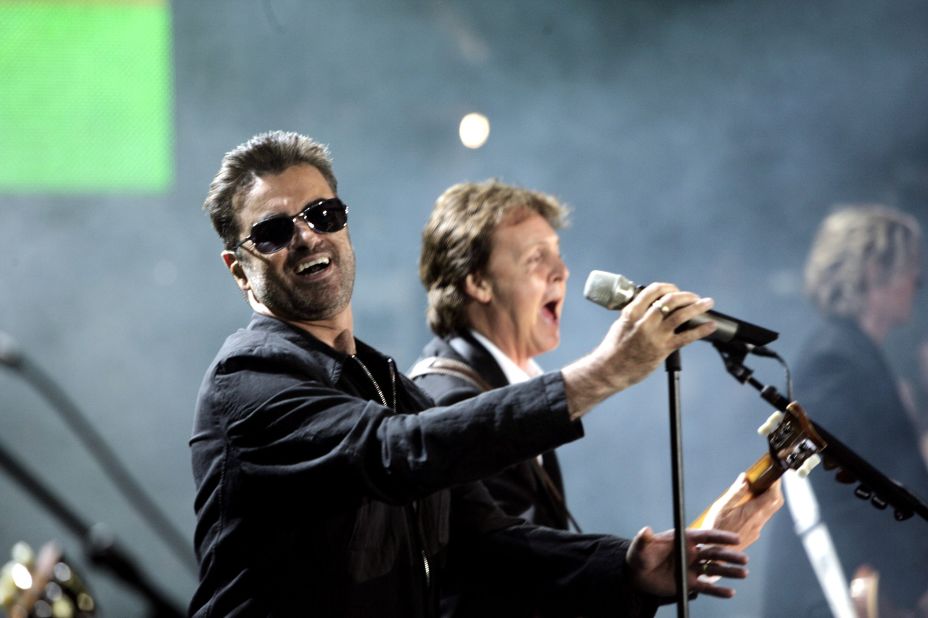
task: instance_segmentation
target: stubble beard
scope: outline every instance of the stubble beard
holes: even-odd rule
[[[292,286],[276,273],[263,271],[252,277],[252,289],[255,297],[275,315],[285,320],[310,322],[332,318],[348,306],[352,296],[355,277],[355,261],[353,252],[347,255],[341,254],[329,268],[338,268],[337,276],[312,284]]]

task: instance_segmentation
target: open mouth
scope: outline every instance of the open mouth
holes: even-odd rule
[[[542,313],[545,317],[554,322],[558,321],[557,309],[558,307],[558,301],[552,300],[542,306]]]
[[[321,257],[301,262],[296,269],[296,273],[301,276],[309,276],[321,272],[326,269],[331,265],[331,259],[328,257]]]

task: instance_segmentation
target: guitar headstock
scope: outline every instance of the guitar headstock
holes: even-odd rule
[[[790,402],[784,409],[775,411],[758,430],[759,434],[766,437],[768,444],[768,453],[746,471],[747,483],[755,495],[763,492],[787,470],[792,469],[801,477],[807,476],[821,461],[821,453],[828,444],[819,434],[798,402]]]
[[[59,546],[52,541],[43,546],[37,556],[28,544],[20,542],[13,546],[12,558],[0,571],[0,604],[11,618],[91,618],[96,615],[96,604],[80,577],[64,560]]]
[[[870,501],[878,510],[890,507],[896,520],[903,521],[917,514],[928,522],[928,505],[902,485],[888,477],[819,425],[810,420],[800,405],[781,396],[773,386],[763,384],[753,377],[753,371],[742,363],[750,350],[744,343],[716,341],[712,343],[722,356],[727,371],[737,380],[758,390],[764,400],[778,409],[758,431],[768,439],[768,452],[746,471],[747,481],[752,493],[756,495],[766,490],[788,469],[793,469],[801,476],[807,476],[811,469],[823,461],[825,470],[837,469],[835,479],[842,483],[857,484],[854,493],[857,497]],[[769,349],[759,355],[780,358]]]
[[[767,438],[768,450],[754,464],[745,471],[744,478],[750,493],[745,493],[733,500],[724,494],[705,510],[689,527],[694,528],[703,528],[707,526],[715,525],[718,513],[725,509],[734,509],[749,501],[752,496],[758,496],[766,491],[789,469],[795,470],[800,476],[804,477],[821,462],[820,452],[827,446],[827,442],[822,439],[804,411],[797,402],[788,403],[782,401],[783,412],[779,410],[770,416],[765,423],[758,428],[758,433]]]

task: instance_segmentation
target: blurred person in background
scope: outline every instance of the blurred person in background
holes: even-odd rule
[[[836,210],[823,221],[814,240],[805,268],[805,288],[822,318],[800,350],[794,371],[795,395],[810,417],[873,465],[923,499],[928,495],[928,470],[919,451],[916,434],[900,392],[900,384],[884,354],[884,345],[891,332],[909,321],[921,275],[922,235],[917,220],[901,211],[881,205],[851,205]],[[838,484],[834,472],[821,469],[809,475],[823,520],[831,535],[844,575],[849,578],[864,565],[877,571],[880,617],[928,615],[928,523],[917,517],[901,522],[895,520],[891,509],[879,510],[854,496],[854,485]],[[766,616],[830,616],[826,599],[788,517],[771,524]]]
[[[914,364],[915,374],[912,380],[902,380],[902,395],[916,434],[922,456],[928,467],[928,341],[921,341],[915,351],[916,358]]]

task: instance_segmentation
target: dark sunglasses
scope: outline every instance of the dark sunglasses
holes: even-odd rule
[[[281,215],[272,217],[256,223],[252,226],[250,235],[239,242],[235,247],[237,249],[250,240],[257,251],[263,254],[272,254],[286,247],[292,240],[296,227],[296,218],[302,218],[312,230],[318,233],[331,233],[339,231],[346,226],[348,218],[348,206],[337,197],[322,199],[311,203],[294,216]]]

